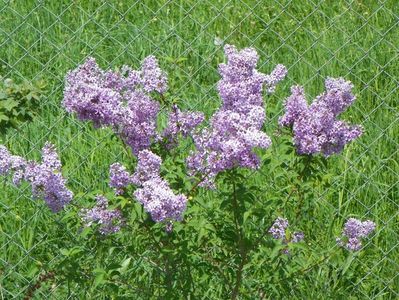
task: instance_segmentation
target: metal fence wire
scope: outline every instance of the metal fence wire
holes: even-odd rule
[[[0,134],[0,144],[6,145],[16,154],[38,159],[41,149],[47,139],[56,144],[71,186],[78,193],[73,201],[84,201],[89,191],[107,189],[109,164],[128,158],[110,130],[98,130],[66,113],[61,104],[66,73],[80,64],[89,56],[94,56],[101,67],[113,69],[126,63],[138,68],[143,58],[151,54],[157,57],[163,70],[168,73],[169,91],[183,109],[203,111],[208,117],[221,105],[215,84],[219,81],[218,64],[223,61],[223,45],[233,44],[240,48],[253,46],[260,56],[258,69],[267,74],[278,62],[288,67],[288,77],[279,85],[275,94],[265,99],[267,106],[266,132],[274,137],[278,128],[278,118],[283,112],[283,101],[290,93],[290,86],[297,84],[304,86],[309,100],[323,92],[326,76],[342,77],[353,82],[357,100],[344,116],[353,124],[362,124],[365,133],[362,138],[348,146],[342,155],[330,158],[334,176],[329,187],[314,200],[334,218],[345,218],[354,215],[362,219],[371,219],[378,224],[376,231],[367,244],[372,254],[354,257],[363,273],[361,280],[350,281],[354,298],[387,299],[399,298],[398,195],[398,115],[397,98],[399,67],[398,60],[398,18],[399,6],[397,1],[259,0],[230,0],[90,1],[0,0],[0,74],[3,81],[10,77],[14,82],[43,80],[46,85],[36,117]],[[78,286],[68,287],[52,278],[53,274],[39,272],[43,265],[49,265],[63,255],[60,250],[68,247],[64,242],[76,240],[74,232],[62,227],[62,215],[52,215],[42,203],[32,200],[28,187],[13,188],[8,179],[0,178],[0,295],[2,299],[38,297],[36,298],[82,298]],[[262,169],[248,176],[264,176],[269,182],[267,190],[279,194],[283,191],[277,179],[272,178]],[[52,282],[48,288],[41,288],[40,283]],[[363,288],[369,282],[375,282],[375,287]],[[58,256],[46,255],[59,251]]]

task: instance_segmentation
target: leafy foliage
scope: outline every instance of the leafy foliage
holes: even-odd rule
[[[0,76],[0,131],[4,133],[9,127],[16,127],[26,121],[31,121],[37,113],[40,106],[40,101],[44,92],[44,89],[46,85],[44,81],[40,80],[33,83],[26,80],[20,83],[15,83],[11,78],[4,78]]]

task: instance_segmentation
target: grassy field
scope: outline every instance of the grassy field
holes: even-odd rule
[[[108,168],[111,163],[119,161],[132,165],[122,145],[110,130],[97,130],[67,114],[61,106],[65,73],[93,55],[104,69],[128,64],[138,67],[144,57],[153,53],[169,76],[170,91],[183,108],[204,111],[208,117],[220,104],[215,85],[218,80],[217,65],[224,60],[221,41],[241,47],[254,46],[260,54],[260,70],[267,73],[279,62],[289,67],[288,78],[279,85],[276,94],[266,98],[268,119],[265,130],[274,140],[272,148],[264,155],[265,159],[280,155],[277,121],[291,85],[300,84],[304,86],[310,100],[323,91],[325,76],[342,76],[354,83],[357,101],[343,116],[351,122],[363,124],[365,134],[361,138],[347,147],[342,154],[329,159],[329,172],[333,175],[329,187],[317,190],[312,212],[291,221],[306,231],[314,247],[335,247],[335,242],[331,235],[338,235],[345,219],[350,216],[374,220],[377,224],[376,234],[368,245],[366,255],[356,258],[361,280],[343,282],[324,267],[316,268],[293,285],[293,297],[313,299],[330,298],[359,299],[363,298],[394,299],[399,297],[398,196],[398,103],[397,94],[399,73],[398,54],[399,37],[398,22],[399,5],[396,0],[386,1],[382,5],[375,1],[255,1],[249,0],[215,1],[45,1],[19,0],[0,3],[0,75],[18,80],[43,78],[48,84],[38,118],[0,137],[0,143],[6,145],[14,153],[37,159],[46,140],[53,142],[58,148],[71,189],[82,192],[73,200],[84,205],[86,191],[108,190]],[[26,188],[16,189],[0,178],[0,295],[1,299],[22,298],[37,278],[40,267],[57,259],[60,249],[76,241],[75,233],[62,226],[62,214],[52,215],[41,201],[32,201]],[[265,166],[248,180],[261,186],[266,200],[277,198],[286,192],[270,166]],[[57,282],[56,287],[39,289],[35,296],[39,299],[45,297],[64,299],[68,289],[71,297],[82,298],[80,288]],[[250,275],[252,270],[246,270],[249,279],[245,286],[248,292],[263,284]],[[107,297],[100,292],[85,297]],[[202,197],[206,200],[212,194],[203,192]],[[294,285],[305,287],[296,292]]]

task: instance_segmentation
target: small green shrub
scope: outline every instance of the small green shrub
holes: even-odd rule
[[[26,80],[20,83],[16,83],[10,78],[4,78],[0,76],[0,133],[4,133],[8,128],[13,127],[15,128],[23,122],[32,120],[35,115],[38,111],[40,101],[44,92],[45,84],[44,80],[39,80],[32,83]]]

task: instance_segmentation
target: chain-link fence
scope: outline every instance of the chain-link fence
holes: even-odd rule
[[[10,78],[16,82],[42,80],[45,85],[37,115],[33,119],[9,128],[0,136],[0,141],[13,151],[37,159],[46,140],[56,143],[71,187],[78,192],[75,201],[83,200],[89,191],[107,189],[109,164],[129,158],[110,130],[97,130],[67,114],[61,104],[66,73],[80,64],[89,56],[93,56],[102,67],[112,69],[127,64],[138,67],[143,58],[151,54],[155,55],[168,75],[170,96],[182,109],[203,111],[208,118],[220,105],[216,84],[219,79],[217,66],[223,59],[223,45],[233,44],[240,48],[253,46],[259,54],[259,69],[268,74],[277,63],[287,65],[289,75],[279,86],[275,94],[266,98],[267,110],[266,132],[278,139],[278,118],[282,113],[284,99],[290,94],[289,87],[295,84],[303,85],[309,100],[322,92],[326,76],[342,77],[353,82],[357,99],[345,116],[351,123],[363,125],[365,134],[339,156],[331,158],[330,167],[334,176],[328,188],[317,194],[316,202],[327,211],[326,215],[344,219],[351,215],[374,220],[378,225],[374,237],[367,246],[374,249],[371,255],[353,257],[358,264],[358,272],[364,271],[360,280],[349,281],[359,298],[399,298],[398,195],[398,117],[397,98],[399,67],[398,60],[398,21],[399,6],[397,1],[286,1],[282,0],[126,1],[3,1],[0,5],[0,58],[2,82]],[[60,281],[53,280],[54,274],[40,272],[42,266],[57,260],[57,256],[49,255],[67,247],[63,242],[75,240],[74,232],[62,227],[62,216],[49,214],[45,206],[32,201],[28,188],[12,189],[5,180],[1,179],[0,208],[0,294],[3,299],[30,297],[47,298],[62,298],[60,291],[68,290],[68,298],[78,297],[77,286],[67,287]],[[281,193],[283,188],[262,169],[251,174],[267,178],[269,192]],[[376,282],[375,288],[363,288],[368,281]],[[47,282],[52,283],[48,289],[40,289]],[[88,254],[95,249],[87,248]]]

